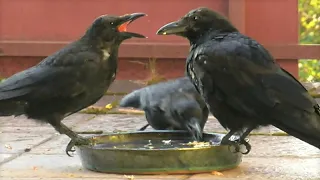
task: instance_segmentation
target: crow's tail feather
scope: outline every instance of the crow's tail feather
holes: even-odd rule
[[[133,92],[127,95],[123,98],[122,99],[119,104],[120,107],[125,107],[140,108],[141,105],[140,100],[140,91],[133,91]]]
[[[278,128],[299,139],[303,141],[320,149],[320,113],[318,112],[317,112],[310,118],[310,122],[314,122],[312,123],[307,123],[309,122],[304,123],[309,125],[308,126],[304,126],[302,125],[298,127],[293,128],[291,125],[291,127],[286,124],[279,123],[275,124]]]

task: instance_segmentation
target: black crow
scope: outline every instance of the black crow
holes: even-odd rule
[[[161,130],[171,129],[174,130],[185,130],[191,133],[194,140],[200,141],[202,138],[203,129],[208,117],[209,111],[205,103],[200,95],[196,90],[188,77],[184,77],[159,83],[142,88],[134,91],[123,98],[120,103],[120,107],[129,107],[138,108],[144,110],[148,124],[139,130],[144,130],[150,124],[154,129]]]
[[[67,127],[61,122],[65,117],[77,112],[97,102],[104,94],[115,78],[117,71],[118,48],[123,41],[132,37],[143,38],[145,37],[139,34],[126,31],[126,26],[133,21],[146,14],[141,13],[134,13],[121,16],[107,15],[103,15],[94,20],[92,24],[81,38],[73,42],[45,59],[35,66],[11,76],[0,84],[0,116],[16,115],[25,115],[29,118],[42,122],[50,123],[59,133],[68,135],[72,140],[68,145],[66,151],[67,154],[75,144],[82,145],[90,143],[89,139],[80,136]]]
[[[244,144],[247,148],[247,154],[252,147],[246,142],[245,137],[254,129],[260,126],[273,125],[293,136],[294,136],[320,149],[320,110],[319,106],[316,102],[308,93],[304,86],[289,73],[278,65],[270,54],[261,44],[249,37],[242,34],[223,16],[207,8],[202,7],[192,10],[179,20],[165,25],[158,30],[157,34],[162,35],[174,34],[188,39],[191,45],[189,56],[187,57],[186,68],[187,74],[208,105],[209,109],[218,120],[224,128],[231,130],[222,140],[221,144],[234,144],[239,152],[239,144]],[[240,140],[236,142],[229,140],[231,136],[236,133],[241,133]]]

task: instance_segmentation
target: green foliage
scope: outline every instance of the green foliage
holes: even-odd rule
[[[304,60],[300,60],[299,63],[299,76],[301,81],[306,82],[319,82],[320,80],[320,61],[316,59],[311,60],[307,60],[308,59]]]
[[[300,25],[300,43],[305,44],[320,44],[320,0],[299,0]],[[300,81],[305,81],[303,82],[310,81],[320,81],[320,61],[318,60],[312,59],[314,60],[300,60],[299,63],[299,73]]]
[[[320,1],[318,0],[299,0],[299,4],[300,22],[300,39],[301,43],[306,44],[320,44]]]

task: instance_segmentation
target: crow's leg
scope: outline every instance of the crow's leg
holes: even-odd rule
[[[227,143],[231,140],[229,140],[231,136],[237,132],[237,131],[232,130],[229,132],[222,138],[221,143],[222,144],[229,144]]]
[[[148,124],[144,125],[146,126],[141,127],[138,131],[143,131],[150,125]]]
[[[92,142],[88,139],[80,136],[74,132],[69,128],[62,123],[60,123],[60,131],[58,131],[62,134],[65,134],[71,138],[71,140],[68,144],[66,148],[66,154],[71,157],[71,154],[70,156],[69,152],[73,152],[75,151],[74,146],[77,145],[87,145],[91,143]]]
[[[46,120],[55,128],[56,132],[57,130],[60,134],[64,134],[71,138],[71,140],[68,144],[66,148],[66,154],[71,157],[72,156],[68,153],[70,152],[74,152],[75,150],[73,149],[74,145],[86,145],[90,144],[90,140],[80,136],[74,132],[69,128],[62,123],[61,120],[62,118],[59,116],[52,116]]]
[[[236,133],[238,132],[236,130],[232,130],[224,136],[221,141],[221,144],[224,145],[229,145],[229,149],[231,152],[230,147],[231,146],[233,146],[235,149],[234,153],[240,152],[240,145],[239,141],[236,141],[230,140],[231,136],[235,134]]]
[[[221,144],[225,144],[234,146],[235,148],[235,153],[240,152],[243,154],[248,154],[251,150],[251,145],[249,144],[249,140],[250,139],[246,138],[250,133],[254,128],[255,130],[255,126],[249,126],[244,132],[234,131],[232,130],[222,139]],[[229,140],[232,135],[236,134],[236,133],[240,135],[240,136],[239,140],[234,140],[236,141]],[[240,145],[244,145],[246,148],[246,152],[241,152],[240,149]]]

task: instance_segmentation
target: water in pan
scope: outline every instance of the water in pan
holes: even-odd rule
[[[162,149],[173,149],[188,148],[192,149],[193,148],[207,148],[211,146],[213,146],[220,145],[211,141],[205,142],[193,142],[189,140],[183,139],[173,139],[175,140],[167,139],[154,139],[150,140],[146,139],[139,139],[141,140],[137,140],[128,142],[119,142],[115,143],[113,142],[95,145],[94,149],[104,149],[108,148],[121,149],[153,149],[157,150]]]

